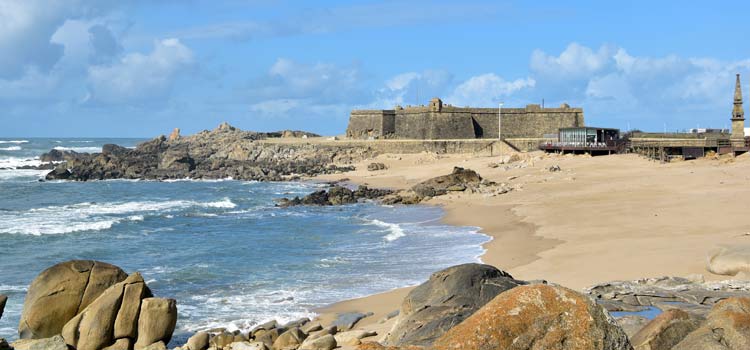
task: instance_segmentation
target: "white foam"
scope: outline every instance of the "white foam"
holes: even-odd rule
[[[0,291],[9,292],[20,292],[27,291],[27,286],[13,285],[8,285],[0,284]]]
[[[383,238],[387,241],[391,242],[396,240],[406,235],[404,231],[399,224],[384,222],[380,220],[374,219],[366,223],[367,224],[378,226],[386,229],[390,232]]]
[[[0,140],[0,144],[20,144],[27,143],[30,141],[26,140]]]
[[[4,158],[0,158],[0,169],[7,168],[13,169],[24,166],[38,166],[43,163],[37,158],[27,158],[9,157]]]
[[[80,153],[99,153],[103,150],[102,149],[101,147],[68,147],[58,146],[54,147],[55,150],[64,151],[72,151]]]
[[[18,151],[23,149],[19,146],[11,146],[9,147],[0,147],[0,151]]]
[[[214,208],[232,208],[236,206],[228,197],[220,201],[208,202],[201,202],[182,200],[165,201],[161,202],[147,201],[141,201],[118,203],[94,203],[88,202],[62,206],[53,206],[41,208],[36,208],[20,212],[16,211],[0,212],[0,233],[35,235],[60,234],[82,231],[105,230],[125,220],[136,221],[141,221],[145,219],[144,215],[161,212],[169,212],[193,207]],[[118,215],[128,215],[123,217]]]

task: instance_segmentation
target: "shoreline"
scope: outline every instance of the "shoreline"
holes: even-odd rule
[[[703,278],[707,281],[728,280],[742,277],[715,275],[706,270],[706,256],[718,246],[750,245],[750,225],[743,218],[743,207],[726,204],[750,194],[750,158],[743,156],[728,161],[724,159],[704,159],[664,164],[655,163],[631,154],[598,157],[546,155],[537,153],[518,154],[522,159],[506,166],[492,166],[500,157],[461,155],[382,155],[355,165],[357,170],[343,174],[318,176],[316,180],[329,181],[345,178],[347,182],[376,188],[405,189],[432,177],[449,173],[456,166],[472,169],[488,180],[516,186],[514,191],[494,197],[479,193],[456,192],[433,198],[420,204],[441,206],[445,212],[440,222],[451,225],[480,227],[479,232],[493,238],[483,246],[482,262],[508,272],[515,278],[523,280],[545,280],[578,290],[600,283],[667,276]],[[402,301],[387,292],[357,299],[347,300],[314,310],[322,318],[331,318],[330,314],[357,311],[367,312],[391,302],[389,309],[398,309]],[[369,162],[383,162],[389,169],[382,171],[365,171]],[[558,166],[563,170],[549,171],[552,166]]]

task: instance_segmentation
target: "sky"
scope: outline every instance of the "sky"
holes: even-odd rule
[[[583,108],[587,125],[657,131],[704,127],[728,127],[731,114],[735,74],[742,74],[745,101],[750,100],[750,28],[750,1],[471,1],[388,1],[158,0],[0,0],[0,137],[151,137],[179,127],[184,135],[212,128],[225,121],[242,129],[262,131],[293,129],[335,135],[344,133],[350,109],[390,109],[395,106],[426,104],[432,96],[457,106],[492,107],[522,107],[531,103],[554,107],[564,103]]]

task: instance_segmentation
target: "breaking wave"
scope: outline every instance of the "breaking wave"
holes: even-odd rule
[[[19,146],[11,146],[9,147],[0,147],[0,151],[19,151],[23,149]]]
[[[130,221],[136,222],[145,220],[145,215],[177,211],[193,208],[233,208],[237,206],[228,198],[222,200],[210,202],[201,202],[182,200],[178,200],[158,202],[153,201],[114,203],[98,203],[88,202],[62,206],[52,206],[21,211],[0,211],[0,233],[32,235],[38,236],[42,235],[61,234],[83,231],[106,230],[119,223]]]
[[[103,150],[102,149],[101,147],[68,147],[58,146],[54,147],[55,150],[64,151],[72,151],[80,153],[99,153]]]
[[[398,224],[385,222],[375,219],[368,221],[368,224],[373,225],[387,229],[389,233],[383,237],[388,242],[394,241],[406,235],[402,227]]]
[[[30,141],[26,140],[0,140],[0,144],[20,144],[27,143]]]

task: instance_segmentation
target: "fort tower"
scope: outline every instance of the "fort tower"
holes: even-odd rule
[[[742,146],[744,146],[744,120],[745,122],[742,96],[740,78],[740,74],[736,74],[736,83],[734,97],[734,103],[731,121],[732,123],[731,139],[733,144],[735,140],[742,140]]]

